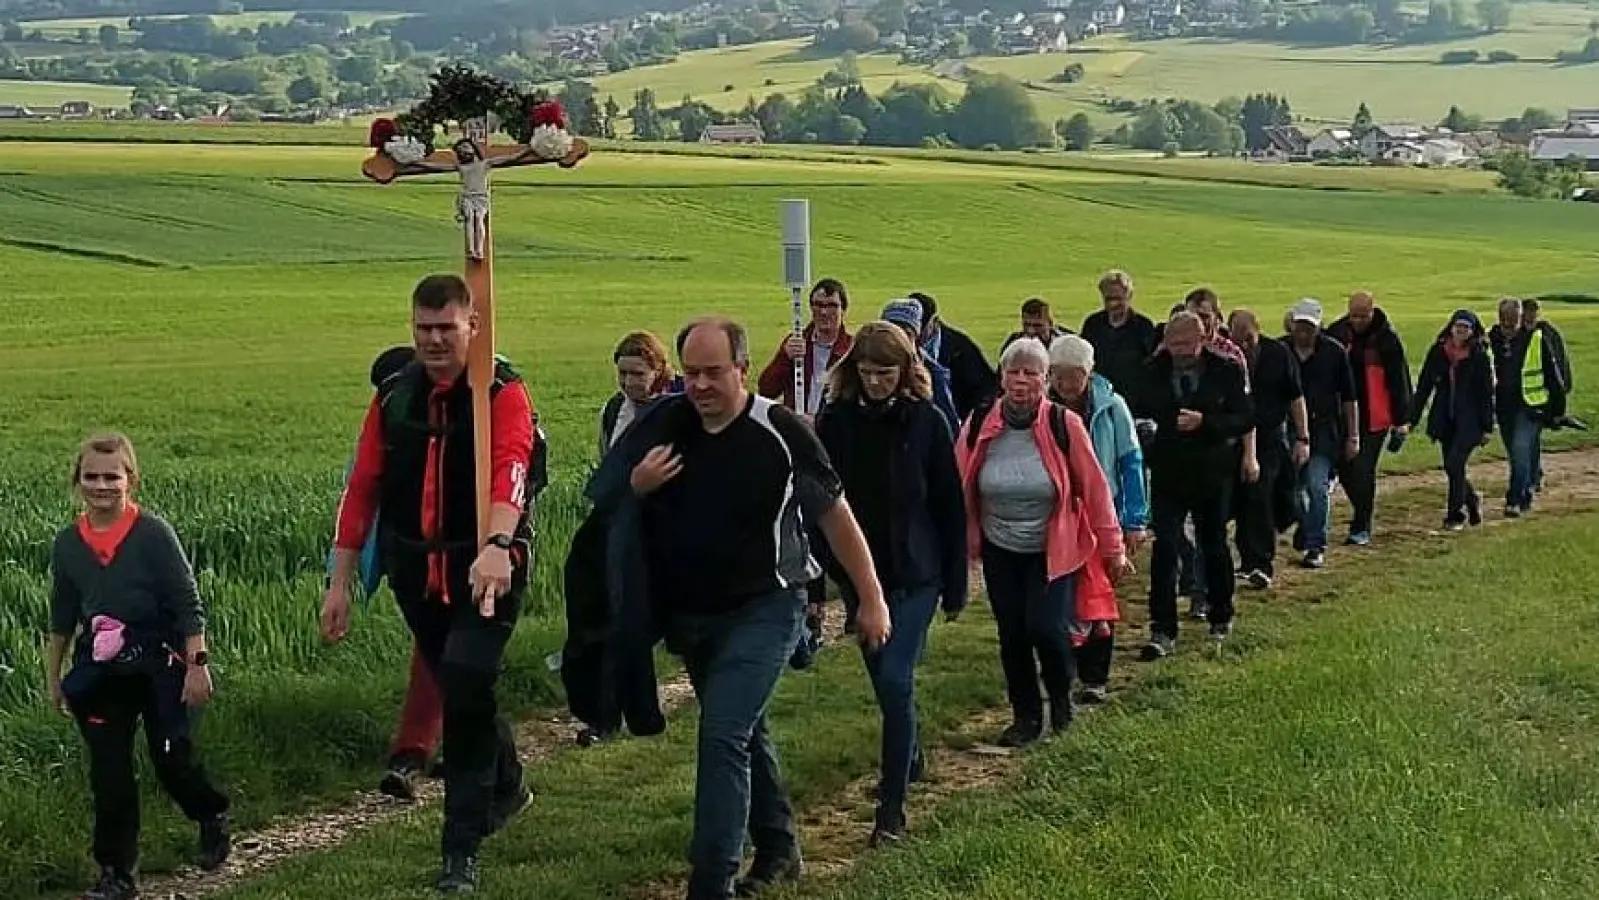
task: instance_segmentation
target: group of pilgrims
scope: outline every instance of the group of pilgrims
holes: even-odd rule
[[[1542,486],[1542,431],[1581,426],[1564,408],[1573,382],[1563,340],[1531,300],[1503,300],[1492,330],[1465,308],[1450,315],[1413,380],[1403,343],[1370,292],[1351,294],[1345,315],[1327,325],[1318,300],[1294,302],[1273,338],[1248,308],[1224,314],[1216,292],[1200,287],[1159,322],[1135,310],[1133,279],[1113,270],[1098,281],[1101,306],[1074,332],[1058,324],[1043,298],[1027,299],[992,368],[979,344],[943,319],[934,296],[913,291],[852,331],[846,285],[824,278],[809,294],[811,322],[781,343],[753,380],[746,328],[725,316],[690,320],[668,345],[650,331],[629,332],[613,350],[617,390],[599,412],[598,461],[584,487],[590,506],[563,559],[568,634],[558,664],[582,746],[665,731],[652,653],[661,643],[682,662],[698,702],[697,766],[687,898],[751,897],[802,876],[801,845],[766,717],[781,674],[811,665],[830,597],[839,597],[883,716],[872,847],[906,838],[908,792],[929,773],[918,726],[914,676],[934,618],[958,619],[970,603],[969,572],[979,565],[1013,718],[996,743],[1019,749],[1070,727],[1074,705],[1106,701],[1120,609],[1115,590],[1135,576],[1134,555],[1152,537],[1144,662],[1170,656],[1179,640],[1179,596],[1213,643],[1234,630],[1236,587],[1271,590],[1285,534],[1305,569],[1327,565],[1332,485],[1341,485],[1353,508],[1346,545],[1373,543],[1378,462],[1419,426],[1440,448],[1449,486],[1443,526],[1452,532],[1482,522],[1482,500],[1465,474],[1470,456],[1499,429],[1510,461],[1505,516],[1529,513]],[[339,505],[319,630],[332,643],[349,633],[352,599],[387,583],[414,638],[408,687],[380,790],[410,800],[425,777],[445,781],[438,891],[471,892],[479,885],[481,844],[534,801],[496,691],[504,655],[526,596],[549,446],[523,379],[511,361],[496,357],[491,390],[489,538],[480,542],[468,350],[478,326],[467,284],[457,275],[427,275],[411,294],[413,345],[384,351],[371,367],[372,394]],[[85,440],[72,469],[84,512],[54,540],[47,683],[52,702],[76,721],[87,747],[99,879],[85,899],[137,897],[139,812],[132,739],[139,720],[162,788],[199,828],[199,866],[214,871],[230,857],[229,796],[198,763],[190,716],[212,696],[204,607],[179,537],[163,518],[134,501],[140,472],[130,440],[115,431]]]

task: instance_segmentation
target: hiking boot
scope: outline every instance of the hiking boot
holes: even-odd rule
[[[906,833],[906,821],[903,813],[893,814],[886,814],[880,811],[872,832],[868,840],[868,846],[874,849],[897,844],[904,840]]]
[[[1345,542],[1347,546],[1365,547],[1370,545],[1371,541],[1371,534],[1367,531],[1351,532]]]
[[[475,891],[479,874],[479,865],[477,857],[471,854],[447,854],[445,858],[435,884],[437,890],[441,893],[471,893]]]
[[[1466,526],[1466,522],[1458,518],[1451,517],[1445,519],[1443,525],[1443,530],[1447,532],[1454,533],[1463,532]]]
[[[1009,748],[1023,748],[1033,743],[1041,736],[1043,728],[1041,720],[1017,720],[1005,729],[997,739],[998,746]]]
[[[503,829],[516,815],[524,810],[531,804],[533,796],[531,790],[521,783],[514,791],[496,800],[492,808],[488,833],[493,834]]]
[[[1142,649],[1140,656],[1141,661],[1155,661],[1163,658],[1175,651],[1176,637],[1155,633]]]
[[[228,814],[224,813],[212,819],[199,823],[199,867],[205,871],[213,871],[221,866],[229,857],[231,850],[231,840]]]
[[[1078,702],[1084,705],[1100,705],[1106,702],[1108,698],[1108,689],[1106,685],[1100,684],[1084,685],[1079,693]]]
[[[1273,581],[1272,576],[1259,569],[1254,569],[1246,575],[1245,580],[1250,588],[1261,591],[1268,590],[1272,587]]]
[[[102,867],[101,877],[94,887],[79,896],[79,900],[135,900],[138,896],[138,890],[132,876],[113,867]]]
[[[1505,518],[1512,519],[1521,517],[1522,512],[1521,508],[1515,504],[1506,504],[1503,514]]]
[[[797,882],[803,874],[803,861],[797,849],[782,857],[764,856],[758,850],[746,875],[735,881],[734,896],[742,898],[755,896],[764,891],[777,885]]]
[[[1307,550],[1304,555],[1301,562],[1301,566],[1306,569],[1310,569],[1314,570],[1324,568],[1326,563],[1325,552],[1322,550]]]
[[[402,801],[414,801],[420,788],[424,775],[422,762],[410,757],[398,757],[391,762],[389,769],[380,782],[379,791],[383,794]]]

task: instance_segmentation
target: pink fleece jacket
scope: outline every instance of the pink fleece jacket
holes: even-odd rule
[[[1046,571],[1051,582],[1080,570],[1096,556],[1111,561],[1125,554],[1122,534],[1107,482],[1094,454],[1092,440],[1079,415],[1067,409],[1065,417],[1070,445],[1070,460],[1062,453],[1050,429],[1048,401],[1042,401],[1031,430],[1059,498],[1045,534]],[[966,422],[956,443],[958,465],[964,489],[967,520],[968,553],[973,560],[979,558],[982,544],[981,507],[977,478],[991,443],[1005,426],[1000,402],[995,403],[982,423]],[[1085,607],[1098,606],[1102,598],[1085,596],[1084,584],[1079,584],[1079,619],[1097,620]],[[1082,500],[1078,509],[1072,509],[1072,477],[1080,472],[1083,476],[1076,492]],[[974,425],[978,428],[976,443],[968,450],[967,434]],[[1097,580],[1109,587],[1102,573]],[[1115,604],[1113,593],[1109,599],[1112,609]]]

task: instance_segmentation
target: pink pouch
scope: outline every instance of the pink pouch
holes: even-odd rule
[[[116,658],[121,652],[124,646],[124,623],[106,615],[97,615],[91,619],[90,626],[93,633],[92,652],[93,659],[98,662],[106,662]]]

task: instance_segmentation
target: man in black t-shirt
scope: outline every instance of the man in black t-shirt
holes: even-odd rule
[[[1246,357],[1254,400],[1256,444],[1259,475],[1253,482],[1240,477],[1234,506],[1237,519],[1235,537],[1240,563],[1239,569],[1248,585],[1261,591],[1272,585],[1277,534],[1287,522],[1278,523],[1274,500],[1276,488],[1284,468],[1296,473],[1309,457],[1305,406],[1298,367],[1294,355],[1285,344],[1261,334],[1259,320],[1251,310],[1236,309],[1228,319],[1229,333]]]
[[[1156,324],[1133,308],[1133,281],[1127,273],[1113,269],[1100,279],[1098,287],[1104,308],[1088,316],[1082,324],[1081,336],[1095,348],[1095,371],[1109,380],[1117,393],[1125,397],[1134,393],[1146,362],[1154,353],[1158,344]],[[1140,410],[1133,409],[1133,416],[1141,416]]]
[[[1295,304],[1290,311],[1292,329],[1290,345],[1299,367],[1308,420],[1309,459],[1302,471],[1301,490],[1305,497],[1300,533],[1304,567],[1318,569],[1324,566],[1329,526],[1331,480],[1339,464],[1357,457],[1360,446],[1357,399],[1346,347],[1322,332],[1322,304],[1308,297]]]
[[[701,708],[689,900],[725,900],[799,877],[801,864],[792,814],[766,723],[766,708],[800,635],[805,613],[805,585],[822,572],[808,545],[807,524],[822,533],[858,595],[857,635],[869,647],[880,647],[889,634],[889,615],[865,540],[842,494],[841,483],[815,434],[791,410],[747,391],[748,343],[743,327],[725,318],[691,322],[676,339],[687,395],[668,399],[656,414],[634,426],[648,451],[632,470],[631,485],[639,500],[644,562],[653,606],[662,616],[667,647],[683,660]],[[746,829],[756,844],[750,872],[735,885]]]

